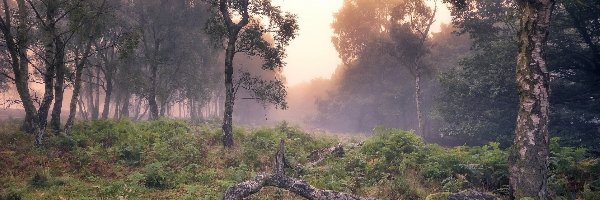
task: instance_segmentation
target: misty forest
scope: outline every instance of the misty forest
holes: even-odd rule
[[[600,0],[2,0],[0,6],[0,199],[368,199],[485,200],[506,199],[529,200],[600,200]]]

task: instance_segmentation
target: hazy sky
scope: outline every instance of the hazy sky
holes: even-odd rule
[[[287,65],[284,69],[284,73],[287,79],[288,86],[292,86],[303,82],[307,82],[318,77],[326,78],[330,78],[335,69],[341,62],[331,40],[333,33],[331,26],[333,19],[333,15],[341,8],[343,0],[273,0],[273,4],[281,6],[282,10],[297,14],[300,28],[298,37],[291,42],[287,49],[288,56],[286,59]],[[435,33],[439,28],[440,23],[449,23],[449,13],[445,6],[440,4],[438,11],[438,18],[432,29]]]

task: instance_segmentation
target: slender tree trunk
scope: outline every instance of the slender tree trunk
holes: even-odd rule
[[[137,97],[136,104],[135,102],[134,109],[134,115],[132,119],[135,121],[137,120],[141,111],[141,98]]]
[[[164,99],[166,100],[161,101],[160,105],[159,114],[160,117],[164,117],[166,113],[167,116],[168,114],[168,100]]]
[[[78,108],[80,114],[84,121],[85,120],[89,120],[89,113],[87,111],[85,106],[83,102],[83,98],[81,97],[80,97],[77,102],[78,106],[79,110]]]
[[[79,95],[81,87],[82,77],[83,70],[89,54],[91,50],[91,41],[89,41],[86,46],[83,54],[81,58],[76,61],[75,70],[75,78],[73,88],[73,93],[70,101],[69,108],[69,114],[64,128],[65,134],[69,134],[73,125],[76,116],[77,108],[77,102],[81,103],[79,100]]]
[[[554,0],[519,1],[523,13],[520,24],[519,37],[519,52],[517,60],[517,70],[516,77],[520,100],[514,143],[509,161],[511,198],[518,199],[529,197],[542,200],[549,198],[547,188],[549,150],[548,141],[549,104],[548,100],[549,92],[549,75],[544,55],[544,46],[546,42],[550,20],[554,4]]]
[[[232,116],[234,104],[234,100],[233,75],[233,58],[235,54],[235,43],[237,38],[233,37],[229,37],[228,45],[226,50],[225,67],[225,86],[226,90],[225,107],[224,112],[222,130],[223,128],[223,133],[222,142],[225,147],[232,147],[234,142],[233,140],[232,127]]]
[[[73,91],[69,106],[70,111],[64,128],[65,134],[69,134],[74,123],[74,122],[76,115],[77,109],[76,107],[78,102],[80,89],[81,87],[81,78],[82,70],[83,66],[77,66],[75,70],[75,79]]]
[[[64,60],[65,54],[65,46],[61,38],[55,38],[56,54],[55,62],[56,66],[56,80],[54,88],[55,92],[55,101],[52,112],[51,117],[51,123],[52,131],[56,134],[60,133],[61,123],[62,104],[63,102],[64,93],[65,71],[66,71],[65,66],[65,58]]]
[[[195,106],[195,101],[192,99],[190,99],[189,103],[189,107],[190,119],[195,120],[197,116],[196,117],[195,108],[194,110]]]
[[[123,118],[129,118],[129,109],[131,94],[130,95],[129,91],[126,91],[125,97],[124,99],[122,108],[120,112],[121,112],[120,117]]]
[[[235,97],[235,92],[233,86],[233,60],[236,51],[235,46],[240,30],[249,23],[248,6],[248,0],[242,1],[241,5],[242,7],[241,18],[238,23],[234,23],[228,10],[228,0],[219,0],[219,9],[227,29],[228,35],[228,39],[225,58],[225,90],[226,94],[222,130],[223,128],[223,134],[222,141],[224,146],[228,148],[234,147],[233,146],[232,122],[233,123],[232,117]]]
[[[44,86],[44,93],[41,104],[38,109],[38,114],[37,118],[40,131],[36,137],[36,144],[41,144],[41,141],[46,128],[48,115],[52,102],[54,98],[54,76],[56,72],[55,65],[54,55],[55,47],[54,43],[51,38],[47,38],[48,42],[45,47],[46,49],[45,55],[45,59],[46,69],[43,76]]]
[[[420,80],[421,76],[420,69],[417,65],[415,68],[415,93],[416,111],[417,115],[418,127],[417,134],[424,138],[425,138],[426,135],[424,131],[423,119],[422,106],[421,82]]]
[[[150,111],[150,119],[155,120],[159,118],[159,110],[158,105],[156,100],[157,74],[158,68],[154,62],[151,66],[151,87],[148,99],[148,104]]]
[[[93,68],[88,68],[88,70],[87,70],[89,74],[86,78],[86,95],[87,103],[84,104],[85,109],[87,114],[86,115],[90,120],[94,120],[93,116],[94,104],[94,73]]]
[[[115,96],[114,108],[113,119],[117,119],[117,120],[121,118],[120,113],[120,108],[121,110],[120,104],[121,106],[121,100],[122,102],[123,98],[120,93]]]
[[[113,88],[112,69],[112,68],[108,62],[106,62],[106,67],[105,80],[105,84],[106,88],[105,95],[103,110],[102,115],[102,119],[108,119],[108,117],[110,110],[110,103],[112,96]]]
[[[92,115],[92,120],[96,120],[99,119],[100,111],[99,113],[100,95],[100,86],[101,82],[100,73],[100,69],[96,68],[96,82],[94,86],[95,97],[93,98],[94,100]]]
[[[139,121],[143,119],[146,115],[149,109],[149,106],[144,106],[144,111],[137,117],[135,121]]]
[[[8,13],[11,13],[8,1],[4,0],[3,5],[5,16],[1,16],[3,23],[0,24],[1,30],[4,37],[6,47],[9,53],[11,65],[15,81],[15,86],[26,114],[25,119],[23,123],[22,130],[37,135],[41,134],[39,128],[38,123],[36,118],[37,112],[34,102],[29,92],[29,65],[27,56],[28,42],[28,29],[27,25],[28,17],[28,12],[26,4],[24,0],[18,0],[16,1],[18,9],[17,14],[18,23],[16,29],[16,36],[12,31],[11,22],[13,21]]]

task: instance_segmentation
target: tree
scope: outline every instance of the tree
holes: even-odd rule
[[[519,28],[517,66],[516,77],[519,94],[519,106],[514,143],[509,160],[510,164],[509,170],[510,174],[510,186],[513,198],[533,197],[537,199],[548,199],[547,182],[548,175],[549,139],[548,127],[549,119],[549,72],[544,53],[554,4],[554,0],[537,0],[535,1],[519,1],[522,12]]]
[[[3,1],[3,14],[0,25],[2,30],[2,35],[5,40],[12,68],[12,77],[19,95],[20,101],[25,109],[25,118],[23,126],[25,131],[36,134],[36,144],[41,144],[43,135],[46,129],[48,114],[54,100],[51,124],[56,133],[60,130],[60,115],[64,91],[64,85],[68,62],[67,47],[72,40],[75,33],[79,32],[84,23],[88,23],[93,20],[82,20],[73,14],[78,12],[84,5],[96,5],[86,1],[49,0],[41,2],[26,0],[13,2]],[[34,80],[41,75],[41,82],[44,86],[44,94],[36,109],[35,103],[38,99],[30,91],[29,82]],[[34,76],[29,75],[29,68],[33,68]],[[16,2],[16,10],[11,8]]]
[[[516,125],[512,117],[517,115],[518,95],[513,74],[515,74],[514,59],[517,55],[516,49],[518,20],[519,12],[516,4],[503,1],[477,1],[470,10],[453,11],[454,23],[464,35],[474,40],[472,53],[458,65],[441,75],[442,89],[439,95],[436,111],[442,119],[442,134],[460,136],[466,141],[478,141],[470,144],[481,144],[492,140],[501,142],[502,146],[510,146]],[[585,34],[590,38],[600,38],[599,25],[593,22],[599,12],[598,6],[594,6],[593,2],[577,3],[570,1],[563,1],[556,4],[548,36],[547,59],[548,66],[551,76],[549,87],[552,92],[550,96],[550,117],[549,132],[552,137],[560,137],[563,145],[583,146],[593,149],[600,149],[597,131],[600,126],[594,119],[600,116],[597,99],[600,92],[596,84],[600,78],[595,60],[597,60],[593,50],[599,40],[593,39],[591,43],[586,42]],[[576,20],[568,12],[568,7],[578,10]]]
[[[37,120],[38,112],[34,104],[34,101],[29,91],[29,61],[27,53],[30,43],[28,32],[29,28],[28,20],[30,19],[29,10],[24,0],[16,0],[17,7],[16,10],[11,9],[12,4],[9,4],[7,0],[4,0],[2,5],[3,9],[3,12],[0,16],[0,28],[2,31],[2,35],[6,45],[12,70],[12,75],[11,79],[13,80],[21,102],[25,110],[26,116],[24,123],[28,129],[27,131],[36,135],[36,143],[41,143],[41,138],[43,135],[45,127],[40,126],[39,120]],[[10,75],[6,75],[6,77],[10,77]]]
[[[233,141],[232,129],[233,119],[233,111],[236,88],[234,87],[233,76],[234,72],[233,61],[235,54],[241,52],[245,53],[251,56],[259,56],[264,60],[263,69],[270,70],[278,70],[284,66],[283,58],[285,57],[285,51],[284,47],[288,45],[291,40],[295,38],[298,27],[295,15],[288,13],[283,13],[279,7],[272,6],[269,0],[260,0],[256,1],[244,0],[220,0],[214,2],[214,6],[218,8],[218,17],[213,24],[212,32],[219,37],[225,38],[225,92],[226,96],[225,101],[225,107],[222,126],[223,132],[222,142],[225,147],[233,147]],[[278,104],[285,109],[285,100],[280,96],[284,93],[279,92],[280,95],[273,96],[269,95],[262,99]],[[268,85],[276,91],[280,91],[284,88],[282,81],[275,81]],[[246,78],[249,82],[258,84],[265,83],[253,78]],[[273,34],[274,42],[269,42],[264,38],[269,34]],[[261,24],[260,17],[265,17],[269,22],[265,25]],[[239,22],[234,22],[234,17],[240,17]]]
[[[388,0],[384,1],[364,0],[346,0],[340,10],[336,15],[332,26],[334,30],[333,42],[344,64],[338,68],[333,81],[336,89],[329,95],[318,100],[319,109],[318,115],[315,121],[318,125],[345,131],[367,131],[378,125],[416,130],[420,133],[425,131],[425,120],[423,116],[429,109],[428,105],[432,95],[434,68],[448,63],[433,63],[433,56],[428,57],[428,53],[434,45],[429,29],[434,17],[434,8],[427,6],[425,1],[414,0]]]
[[[425,41],[429,38],[430,30],[435,18],[437,9],[437,1],[434,1],[434,9],[428,7],[423,0],[405,0],[396,5],[393,10],[391,16],[391,30],[390,34],[393,42],[393,56],[401,62],[405,62],[405,66],[408,67],[411,74],[414,78],[415,94],[415,101],[417,120],[418,125],[417,134],[422,137],[426,136],[424,126],[422,106],[421,77],[425,67],[422,58],[427,54],[429,49]]]
[[[520,199],[526,197],[538,199],[548,199],[547,176],[548,176],[549,138],[548,128],[549,120],[549,72],[545,56],[545,49],[554,4],[554,0],[533,0],[529,1],[516,1],[520,11],[520,22],[518,28],[518,49],[516,73],[516,82],[519,95],[519,107],[516,125],[514,142],[509,160],[511,198]],[[465,8],[470,2],[462,0],[450,1],[460,8]]]
[[[467,56],[456,63],[447,70],[442,72],[439,79],[440,85],[440,91],[437,96],[435,110],[441,122],[440,132],[446,136],[455,136],[462,139],[462,143],[473,145],[485,144],[490,141],[497,141],[506,147],[511,145],[516,121],[514,117],[517,113],[518,97],[516,90],[514,60],[516,56],[516,18],[517,12],[515,3],[499,1],[477,1],[472,3],[468,9],[460,10],[452,9],[453,25],[457,28],[456,32],[470,38],[473,42],[471,46],[472,50]]]

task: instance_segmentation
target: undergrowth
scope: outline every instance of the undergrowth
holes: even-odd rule
[[[431,199],[453,192],[471,189],[490,193],[504,199],[508,193],[507,150],[501,149],[497,143],[476,147],[464,147],[444,148],[434,144],[426,144],[412,132],[380,127],[375,128],[372,136],[363,141],[358,139],[344,140],[345,155],[340,157],[335,156],[327,158],[323,163],[308,167],[308,156],[311,151],[335,145],[341,141],[337,137],[310,134],[284,123],[274,127],[252,128],[234,128],[235,147],[231,149],[224,149],[220,144],[221,129],[210,124],[194,125],[181,121],[163,119],[149,122],[139,122],[105,120],[77,123],[69,137],[49,136],[42,146],[33,146],[33,136],[18,131],[18,122],[7,122],[0,125],[0,199],[99,199],[220,199],[223,192],[232,185],[253,177],[259,172],[270,171],[271,161],[280,140],[286,140],[286,156],[292,165],[301,166],[287,172],[291,176],[303,179],[316,187],[387,199]],[[551,144],[551,173],[549,184],[554,199],[598,199],[600,187],[600,165],[598,159],[587,157],[585,149],[559,146],[557,137]],[[253,199],[300,199],[289,192],[273,188],[265,188]]]

